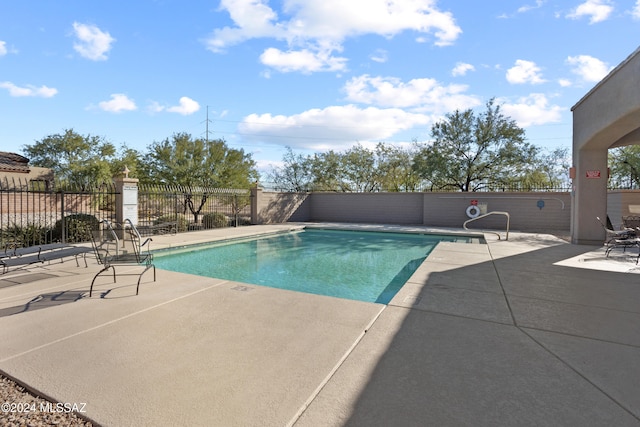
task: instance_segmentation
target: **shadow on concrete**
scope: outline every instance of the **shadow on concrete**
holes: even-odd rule
[[[88,295],[88,290],[72,290],[67,291],[62,291],[58,292],[41,294],[35,297],[24,305],[22,305],[0,309],[0,317],[3,317],[26,312],[33,311],[53,307],[78,301]]]
[[[524,244],[516,250],[528,252],[500,256],[493,253],[496,248],[504,252],[509,246],[489,245],[492,261],[438,271],[436,266],[417,281],[419,292],[406,304],[389,305],[298,422],[300,426],[313,425],[324,418],[326,425],[369,426],[410,425],[464,426],[531,425],[640,425],[640,305],[640,286],[637,275],[560,266],[556,263],[589,251],[594,248],[565,244],[531,250]],[[503,310],[510,315],[494,321],[496,310]],[[485,282],[495,280],[495,287]],[[484,299],[492,301],[484,306]]]

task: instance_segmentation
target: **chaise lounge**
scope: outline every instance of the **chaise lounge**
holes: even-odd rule
[[[113,273],[113,281],[116,282],[116,266],[136,266],[143,267],[143,271],[138,274],[138,278],[136,290],[138,296],[140,283],[142,277],[146,271],[153,268],[154,283],[156,280],[156,273],[152,255],[150,251],[150,243],[152,239],[148,238],[143,243],[140,235],[135,227],[130,221],[123,227],[123,231],[127,234],[129,234],[132,252],[120,252],[120,240],[117,234],[109,222],[104,220],[100,229],[91,233],[93,249],[97,260],[103,267],[94,277],[91,283],[89,296],[91,297],[94,284],[98,276],[107,270],[111,269]]]

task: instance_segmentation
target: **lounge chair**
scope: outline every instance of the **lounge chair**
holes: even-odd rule
[[[599,222],[605,231],[606,235],[605,245],[609,246],[609,243],[617,239],[628,239],[636,237],[636,230],[629,228],[624,228],[620,230],[614,230],[605,225],[600,218],[596,216],[597,221]]]
[[[0,260],[0,265],[2,268],[2,274],[7,273],[10,267],[21,267],[33,264],[48,262],[55,260],[59,260],[63,262],[65,258],[73,256],[78,267],[80,266],[78,258],[82,257],[84,259],[85,267],[89,267],[86,260],[86,254],[92,252],[90,248],[79,246],[74,246],[58,243],[40,245],[20,248],[14,248],[9,251],[5,250],[5,254]]]
[[[116,266],[136,266],[143,267],[143,271],[138,274],[138,278],[136,290],[136,295],[138,295],[140,282],[142,277],[146,271],[153,268],[154,282],[156,281],[156,272],[152,254],[150,251],[150,238],[141,243],[140,235],[136,236],[130,232],[132,252],[120,252],[119,247],[119,239],[116,232],[108,221],[103,221],[104,226],[98,231],[91,233],[94,252],[97,260],[103,267],[94,277],[91,283],[89,296],[92,297],[92,291],[96,278],[104,272],[110,269],[112,270],[114,283],[116,282]],[[115,242],[115,249],[109,249]],[[129,275],[132,273],[125,273],[122,275]]]
[[[43,251],[50,251],[69,247],[69,245],[61,243],[49,243],[51,244],[36,245],[25,247],[20,247],[16,246],[10,247],[5,247],[4,253],[0,258],[6,258],[26,255],[37,254]]]
[[[640,228],[640,216],[636,215],[627,215],[629,216],[624,216],[622,217],[622,221],[624,228],[628,229],[632,229],[636,230],[636,229]]]

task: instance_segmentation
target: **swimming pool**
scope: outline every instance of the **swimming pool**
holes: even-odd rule
[[[306,229],[302,231],[267,236],[248,240],[220,242],[204,246],[188,247],[176,250],[154,252],[154,262],[158,268],[186,273],[278,288],[350,299],[387,304],[415,271],[438,243],[442,241],[471,242],[470,238],[463,236],[455,236],[313,229]]]

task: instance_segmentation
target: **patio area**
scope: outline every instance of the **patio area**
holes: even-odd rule
[[[572,245],[551,235],[510,232],[508,242],[486,233],[487,244],[440,243],[390,303],[383,305],[308,294],[158,270],[156,283],[150,273],[143,276],[139,296],[135,295],[137,276],[119,276],[115,285],[108,274],[96,281],[93,298],[88,297],[91,280],[100,267],[93,261],[79,269],[73,261],[32,267],[0,276],[0,371],[56,402],[85,404],[82,415],[98,425],[282,426],[503,426],[522,425],[640,426],[640,267],[636,266],[637,251],[615,251],[606,259],[603,247]],[[286,230],[306,224],[276,224],[154,236],[152,249]],[[366,225],[361,229],[432,232],[452,232],[447,229]],[[330,224],[350,228],[357,225]]]

